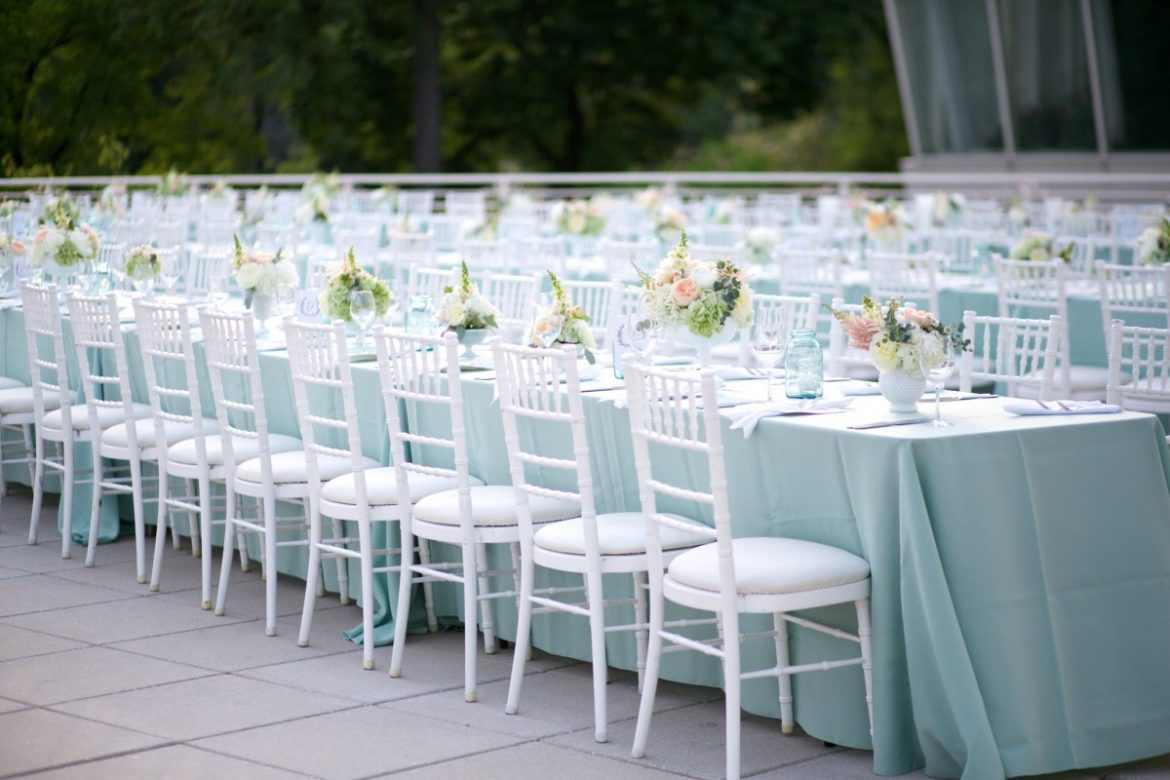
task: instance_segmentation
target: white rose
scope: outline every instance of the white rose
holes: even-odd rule
[[[284,261],[277,264],[276,265],[280,287],[294,287],[298,285],[299,281],[299,276],[296,267],[290,261]]]
[[[463,304],[456,302],[450,305],[448,309],[448,322],[453,327],[457,327],[464,324],[466,317],[466,309]]]
[[[261,279],[262,269],[260,265],[253,263],[245,263],[236,272],[237,280],[241,287],[245,289],[255,288]]]
[[[479,295],[474,295],[465,304],[468,311],[482,318],[496,314],[496,308],[485,298]]]
[[[710,289],[714,284],[717,278],[717,272],[714,266],[709,263],[697,263],[690,273],[690,277],[703,289]]]

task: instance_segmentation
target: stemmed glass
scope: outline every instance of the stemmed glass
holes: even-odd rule
[[[359,337],[354,349],[359,351],[365,347],[366,332],[373,323],[376,315],[375,302],[373,292],[368,290],[354,290],[349,293],[348,298],[351,320],[359,328]]]
[[[928,382],[933,385],[935,393],[935,414],[931,424],[936,427],[948,427],[953,424],[941,419],[941,391],[955,369],[957,357],[956,350],[950,340],[946,338],[944,342],[942,363],[935,365],[930,365],[925,360],[925,355],[920,351],[920,367]]]
[[[788,337],[782,310],[777,307],[761,310],[757,315],[752,337],[751,351],[756,361],[763,365],[767,373],[767,401],[772,402],[773,371],[783,359],[786,353]]]
[[[165,296],[170,296],[183,272],[183,259],[178,248],[158,250],[160,266],[159,278],[162,282]]]

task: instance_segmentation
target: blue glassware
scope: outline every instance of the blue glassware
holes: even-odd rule
[[[795,330],[789,343],[785,358],[786,380],[786,397],[796,399],[813,399],[822,397],[824,380],[823,365],[823,351],[814,331],[810,330]]]

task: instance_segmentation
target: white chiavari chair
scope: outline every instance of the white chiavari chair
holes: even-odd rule
[[[150,224],[151,237],[155,245],[161,249],[181,248],[186,244],[188,233],[188,224],[186,220],[168,219]]]
[[[433,235],[429,233],[404,233],[391,230],[388,237],[388,249],[386,255],[388,266],[379,259],[379,275],[394,287],[406,281],[410,266],[415,265],[434,268],[436,255]]]
[[[821,298],[816,292],[808,295],[778,295],[757,293],[752,295],[752,305],[756,321],[765,313],[779,310],[785,339],[790,337],[794,330],[809,330],[816,331]],[[753,365],[751,349],[754,327],[741,328],[733,343],[713,348],[711,354],[716,360],[727,359],[733,360],[741,366],[749,367]]]
[[[562,236],[540,237],[533,234],[512,239],[512,253],[513,263],[522,274],[539,273],[546,269],[550,269],[560,276],[564,276],[568,257],[567,244]]]
[[[1045,319],[1034,319],[981,315],[969,310],[963,314],[964,336],[972,341],[972,349],[961,354],[959,365],[959,390],[970,393],[975,385],[1002,384],[1008,396],[1038,399],[1043,402],[1052,399],[1062,324],[1057,314]]]
[[[1151,328],[1127,326],[1120,321],[1113,321],[1109,333],[1109,379],[1107,389],[1107,401],[1128,410],[1165,414],[1170,413],[1170,331],[1166,328]]]
[[[434,238],[434,246],[437,253],[454,253],[462,229],[465,223],[465,218],[443,214],[439,214],[429,217],[428,227]]]
[[[347,352],[345,324],[339,321],[327,325],[289,321],[285,322],[290,364],[309,477],[309,563],[298,645],[308,646],[319,585],[318,572],[323,558],[334,558],[340,565],[349,560],[359,561],[363,635],[363,669],[373,669],[375,595],[373,575],[400,572],[402,550],[390,546],[390,525],[399,524],[400,513],[395,467],[383,467],[363,455],[351,368]],[[453,487],[453,480],[421,477],[412,486],[418,497]],[[383,545],[376,545],[373,528],[375,522],[385,527]],[[322,517],[333,520],[333,536],[323,536]],[[356,524],[357,540],[345,533],[345,522]],[[433,603],[428,592],[428,623],[434,626]],[[375,560],[386,557],[392,562],[376,567]],[[413,555],[413,547],[405,547],[405,557]]]
[[[601,256],[609,279],[617,281],[630,281],[636,278],[635,266],[651,273],[661,259],[660,247],[655,243],[609,239],[604,239],[598,242],[598,250]]]
[[[185,298],[191,301],[205,301],[214,291],[226,289],[222,285],[223,281],[232,275],[232,252],[230,248],[221,247],[215,250],[204,250],[191,253],[182,281]]]
[[[500,312],[497,322],[501,336],[506,339],[515,340],[522,337],[525,327],[533,318],[542,283],[542,274],[537,273],[529,275],[488,274],[481,288],[482,293]]]
[[[213,418],[204,418],[196,368],[189,311],[187,305],[147,301],[137,297],[134,301],[135,316],[154,429],[154,441],[170,441],[183,434],[183,438],[158,451],[158,493],[155,549],[150,581],[150,591],[159,591],[166,533],[172,512],[181,512],[187,517],[193,555],[201,556],[201,605],[204,610],[211,610],[212,566],[211,525],[212,521],[211,466],[207,456],[209,442],[218,442],[218,422]],[[181,480],[186,492],[173,492],[171,479]],[[177,545],[178,533],[171,527]]]
[[[1107,381],[1107,367],[1072,364],[1068,322],[1067,267],[1062,259],[1044,261],[1009,260],[996,256],[994,260],[998,292],[999,315],[1003,317],[1040,317],[1053,313],[1060,317],[1062,332],[1057,348],[1058,355],[1054,391],[1060,398],[1075,400],[1104,400]]]
[[[144,462],[157,462],[161,448],[184,437],[176,433],[174,439],[156,442],[150,405],[133,401],[129,367],[116,296],[112,293],[105,296],[72,295],[68,300],[68,309],[86,402],[86,433],[92,448],[93,484],[87,565],[92,565],[96,548],[101,499],[107,495],[128,495],[132,500],[135,535],[135,555],[137,582],[147,583],[145,548],[145,508],[146,499],[143,466]],[[104,464],[103,459],[117,461],[124,465]],[[74,428],[78,427],[78,416],[73,414]]]
[[[697,260],[716,262],[720,260],[729,260],[738,265],[743,265],[744,248],[742,244],[732,246],[724,245],[715,245],[704,243],[689,243],[688,247],[691,257]]]
[[[638,670],[644,668],[646,645],[645,579],[648,564],[646,552],[646,518],[639,512],[598,513],[592,488],[592,471],[574,346],[551,350],[498,344],[494,348],[500,405],[519,522],[521,579],[517,636],[506,713],[515,714],[518,710],[534,612],[559,612],[588,619],[591,643],[595,740],[602,743],[608,739],[606,633],[634,631]],[[558,589],[558,593],[541,594],[534,587],[536,567],[582,576],[584,588]],[[634,599],[604,599],[603,574],[627,574],[632,576]],[[570,457],[549,455],[549,449],[538,444],[550,428],[568,429],[572,444]],[[694,535],[676,532],[666,535],[667,559],[702,540]],[[633,623],[606,625],[605,609],[633,605]],[[557,489],[533,481],[531,467],[538,467],[544,476],[557,472],[570,487]],[[542,435],[521,436],[521,425],[539,426]],[[545,507],[550,500],[558,510],[555,517]],[[568,598],[583,593],[584,600]]]
[[[204,251],[215,251],[230,252],[233,246],[233,238],[238,232],[238,226],[234,219],[200,221],[196,227],[196,241]]]
[[[581,306],[589,320],[589,326],[597,345],[608,345],[617,321],[620,309],[621,284],[615,281],[596,281],[562,280],[561,284],[569,296],[570,301],[575,305]]]
[[[507,252],[508,246],[507,241],[478,239],[462,239],[456,242],[456,249],[462,261],[466,263],[474,275],[479,275],[491,273],[507,273],[510,269],[510,265]]]
[[[1107,257],[1112,255],[1109,236],[1088,235],[1086,236],[1061,236],[1053,239],[1054,245],[1060,248],[1071,247],[1071,255],[1067,267],[1068,277],[1082,279],[1090,277],[1097,261],[1103,255]]]
[[[882,301],[896,297],[906,300],[911,299],[921,302],[937,315],[939,308],[938,274],[942,263],[942,256],[932,253],[892,253],[870,252],[866,259],[869,271],[871,294],[875,300]]]
[[[435,192],[427,190],[402,190],[398,192],[397,209],[397,214],[408,216],[413,219],[425,221],[429,218],[433,210]]]
[[[486,192],[482,190],[474,190],[472,191],[447,191],[444,196],[444,207],[445,213],[463,220],[469,220],[475,222],[481,222],[486,216]]]
[[[266,221],[259,223],[256,227],[256,237],[255,241],[257,248],[267,251],[276,252],[283,248],[292,248],[295,243],[295,228],[291,223],[271,222]]]
[[[637,759],[645,756],[664,643],[716,657],[723,663],[726,715],[726,777],[740,776],[740,682],[745,679],[778,677],[782,733],[794,732],[791,674],[853,666],[861,666],[872,734],[872,657],[870,641],[870,570],[867,561],[845,550],[808,541],[775,537],[733,538],[718,405],[700,401],[715,397],[714,373],[708,370],[698,375],[658,371],[637,364],[631,357],[624,362],[642,513],[648,518],[645,531],[650,579],[650,637],[645,678],[632,753]],[[788,658],[788,622],[860,645],[860,656],[793,665]],[[669,475],[652,467],[651,448],[657,453],[672,450],[704,460],[711,490],[703,491],[677,481],[682,470]],[[805,609],[853,603],[859,628],[855,634],[791,614]],[[686,620],[686,625],[715,625],[719,630],[714,638],[704,638],[665,623],[664,613],[667,602],[715,614],[713,620]],[[776,664],[770,668],[745,672],[741,669],[740,642],[770,638],[775,642]],[[659,512],[658,496],[698,503],[713,516],[713,525]],[[670,558],[667,539],[679,532],[700,535],[707,543]],[[741,634],[740,614],[772,615],[772,631]]]
[[[422,295],[428,296],[435,305],[443,298],[445,288],[454,286],[459,280],[458,270],[449,268],[431,268],[412,265],[409,271],[406,289],[406,298]]]
[[[483,630],[485,653],[496,653],[495,623],[489,602],[499,599],[514,600],[519,589],[515,564],[519,559],[519,532],[515,497],[509,485],[486,486],[470,472],[456,336],[449,332],[441,336],[399,334],[377,331],[375,337],[398,489],[398,504],[402,506],[401,535],[403,548],[419,545],[420,563],[405,566],[399,582],[396,629],[389,676],[401,677],[406,638],[406,618],[414,583],[449,582],[461,587],[464,613],[465,702],[477,701],[476,619]],[[399,410],[401,404],[428,413],[436,412],[449,421],[451,436],[411,434]],[[509,544],[512,564],[507,570],[490,570],[486,546],[490,544]],[[430,563],[430,555],[422,555],[434,542],[460,548],[460,561],[448,563]],[[442,466],[406,456],[407,446],[415,453],[421,446],[445,453]],[[513,590],[491,591],[490,576],[512,575]],[[443,482],[449,486],[437,492],[428,487]]]
[[[1099,288],[1104,330],[1107,344],[1113,320],[1129,320],[1128,324],[1133,325],[1160,327],[1170,325],[1167,319],[1170,308],[1170,266],[1159,266],[1155,267],[1112,264],[1098,261],[1095,266],[1095,275]]]
[[[224,615],[231,570],[231,561],[237,542],[240,546],[242,566],[248,566],[243,539],[237,541],[237,534],[251,533],[259,538],[265,583],[265,629],[268,636],[276,635],[277,550],[283,546],[306,546],[305,516],[277,516],[277,501],[304,503],[309,494],[308,469],[302,439],[270,431],[253,317],[248,313],[227,312],[204,308],[199,311],[213,399],[215,403],[220,439],[218,450],[211,444],[206,452],[210,466],[222,465],[225,485],[225,528],[221,566],[215,602],[215,615]],[[342,603],[348,603],[347,572],[339,565],[338,578]],[[256,518],[245,512],[244,497],[256,501]],[[349,463],[329,463],[335,474],[343,473]]]

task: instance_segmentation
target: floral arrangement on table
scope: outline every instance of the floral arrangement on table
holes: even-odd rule
[[[397,209],[398,191],[394,185],[383,185],[369,194],[370,201],[376,208],[387,207],[391,210]]]
[[[331,319],[338,319],[348,322],[352,321],[350,312],[349,293],[356,290],[372,291],[374,298],[376,316],[381,317],[389,310],[392,294],[387,284],[357,265],[352,246],[345,259],[331,271],[319,296],[319,303],[322,314]]]
[[[205,193],[205,200],[223,200],[235,197],[235,190],[228,184],[226,180],[221,178],[216,180],[209,189]]]
[[[284,257],[282,249],[275,253],[257,250],[244,250],[237,236],[233,236],[234,250],[232,265],[238,283],[245,293],[244,302],[246,308],[251,308],[255,295],[273,295],[283,290],[294,288],[299,284],[299,276],[293,261]]]
[[[11,216],[22,207],[22,202],[12,199],[0,199],[0,218],[6,218]]]
[[[734,216],[741,206],[740,200],[736,198],[724,197],[707,204],[707,217],[711,223],[721,225],[730,225]]]
[[[45,202],[38,220],[38,225],[59,225],[63,217],[71,223],[77,223],[80,219],[80,206],[66,192],[59,195],[50,196]]]
[[[143,244],[130,249],[125,260],[125,272],[127,277],[133,281],[144,282],[157,278],[161,271],[161,263],[156,248],[148,244]]]
[[[497,328],[498,309],[483,296],[471,278],[467,264],[462,262],[460,280],[457,286],[444,288],[444,296],[435,315],[436,322],[446,330],[454,330],[461,339],[467,330],[487,330]]]
[[[302,195],[305,201],[296,209],[295,216],[298,222],[306,223],[311,222],[328,222],[331,199],[340,192],[342,186],[337,173],[323,174],[319,172],[313,174],[302,187]]]
[[[965,196],[960,193],[936,192],[933,197],[931,213],[932,224],[937,227],[952,226],[958,222],[966,208],[967,202]]]
[[[685,213],[675,206],[664,204],[654,211],[655,233],[661,241],[678,241],[680,237],[685,231],[687,221]]]
[[[1042,231],[1029,231],[1012,247],[1009,257],[1014,260],[1027,260],[1039,262],[1060,259],[1067,263],[1071,262],[1073,247],[1071,243],[1063,248],[1059,248],[1050,234]]]
[[[1140,263],[1144,265],[1162,265],[1170,263],[1170,218],[1163,217],[1158,225],[1146,228],[1140,235],[1138,239],[1138,251]]]
[[[24,254],[26,248],[24,244],[18,240],[14,240],[4,231],[0,229],[0,257],[8,254],[15,255]]]
[[[184,195],[188,192],[190,186],[186,174],[178,172],[175,168],[171,168],[162,178],[157,188],[157,193],[162,196],[167,197],[176,197]]]
[[[753,321],[752,297],[743,272],[727,259],[712,261],[695,260],[690,255],[684,230],[677,245],[668,252],[653,276],[634,266],[642,283],[641,298],[645,306],[648,319],[665,327],[681,327],[701,338],[709,338],[721,331],[729,320],[744,328]]]
[[[864,225],[867,236],[873,240],[878,246],[891,247],[901,243],[909,224],[902,204],[894,200],[888,200],[883,203],[871,203],[864,219]]]
[[[565,234],[581,236],[599,236],[605,227],[605,218],[600,208],[589,201],[577,199],[567,201],[560,201],[555,204],[552,210],[552,217],[558,229]]]
[[[861,315],[850,314],[829,308],[834,317],[839,320],[848,336],[850,346],[867,351],[874,366],[881,372],[903,371],[916,378],[923,377],[922,368],[942,365],[945,360],[948,343],[955,349],[966,350],[970,349],[970,339],[963,339],[963,324],[945,325],[940,323],[932,313],[903,307],[900,299],[893,297],[880,306],[869,296],[863,296]]]
[[[62,199],[58,203],[53,222],[42,227],[34,237],[33,250],[33,262],[39,266],[47,259],[56,263],[59,267],[68,268],[95,257],[100,249],[100,237],[89,225],[78,223],[76,213],[68,208],[68,201]]]
[[[254,191],[245,194],[242,210],[241,225],[245,228],[253,228],[260,224],[268,215],[270,208],[270,194],[267,185],[262,185]]]
[[[495,216],[478,221],[472,219],[461,223],[459,231],[459,239],[464,240],[490,241],[496,238],[499,226],[499,220]]]
[[[1026,210],[1024,207],[1020,196],[1013,196],[1005,208],[1004,213],[1008,221],[1012,228],[1017,230],[1029,226],[1030,219]]]
[[[111,183],[102,190],[94,206],[95,212],[103,217],[114,218],[123,216],[126,212],[127,187],[122,183]]]
[[[656,187],[648,187],[635,194],[633,199],[636,204],[645,211],[652,214],[656,213],[659,208],[662,204],[664,195],[661,189]]]
[[[548,274],[551,281],[553,300],[551,305],[539,309],[527,337],[528,343],[533,346],[551,346],[555,344],[577,344],[584,352],[584,356],[589,364],[595,364],[595,357],[592,351],[596,346],[591,330],[588,326],[590,319],[581,306],[573,304],[556,275],[549,269]]]
[[[780,243],[780,234],[777,229],[765,226],[757,226],[748,230],[745,235],[745,243],[750,261],[755,264],[760,265],[771,263],[773,259],[773,251]]]
[[[853,223],[857,225],[863,225],[869,212],[874,205],[872,201],[859,189],[850,189],[845,201],[845,208]]]

